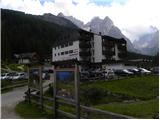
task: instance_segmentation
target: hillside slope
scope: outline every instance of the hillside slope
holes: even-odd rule
[[[1,51],[2,49],[1,56],[2,60],[8,60],[12,59],[14,54],[17,53],[32,52],[36,52],[40,55],[42,56],[44,55],[51,54],[52,48],[52,47],[56,41],[59,36],[73,36],[70,34],[76,33],[77,29],[66,27],[64,25],[60,25],[53,22],[49,22],[45,20],[43,20],[38,16],[27,14],[20,12],[11,10],[1,9],[1,21],[2,29],[1,36],[2,40],[1,42],[2,46]]]

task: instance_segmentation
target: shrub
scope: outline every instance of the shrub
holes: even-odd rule
[[[81,89],[80,97],[80,101],[84,104],[87,105],[96,104],[102,100],[102,97],[103,99],[106,93],[103,89],[97,88],[84,88],[86,89]]]

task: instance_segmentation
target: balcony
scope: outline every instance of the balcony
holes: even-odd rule
[[[81,57],[81,61],[86,62],[90,62],[91,61],[90,57]]]
[[[89,52],[90,50],[91,49],[87,47],[83,48],[85,47],[81,47],[80,50],[80,52],[84,52],[82,51]]]
[[[102,51],[103,55],[107,56],[111,56],[115,55],[115,51],[108,49],[110,50],[104,50]]]
[[[81,51],[83,52],[79,52],[79,54],[81,57],[84,56],[91,56],[91,52],[90,51],[86,52],[87,51]]]
[[[119,58],[124,58],[128,55],[127,54],[126,52],[121,52],[119,53],[118,54]]]
[[[80,42],[79,45],[80,48],[91,48],[91,44],[88,42]]]
[[[82,41],[91,41],[92,36],[82,35],[84,36],[80,36],[79,40]]]
[[[93,35],[89,33],[85,33],[84,32],[80,33],[80,35],[79,40],[82,41],[91,41],[91,40],[93,36]]]
[[[118,50],[122,51],[126,51],[126,44],[117,44]]]
[[[111,48],[115,47],[115,46],[114,42],[110,42],[104,41],[103,44],[103,46],[107,48]]]

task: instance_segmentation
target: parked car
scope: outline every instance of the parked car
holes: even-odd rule
[[[49,80],[50,78],[50,74],[46,72],[43,72],[42,75],[42,79],[45,80]]]
[[[101,68],[97,68],[99,69],[95,69],[94,72],[95,76],[98,77],[103,77],[104,76],[103,71]]]
[[[89,72],[89,77],[97,77],[97,74],[95,69],[93,68],[89,68],[91,69],[85,70]]]
[[[152,69],[151,67],[151,72],[155,74],[159,74],[159,67],[153,67]]]
[[[9,73],[3,73],[2,72],[1,77],[0,79],[3,80],[9,79]]]
[[[131,69],[127,69],[128,71],[134,73],[134,75],[140,75],[141,73],[138,69],[134,68],[129,68]]]
[[[21,73],[23,72],[19,73],[16,73],[14,74],[12,79],[14,80],[23,79],[28,79],[28,77],[27,73]]]
[[[111,79],[115,78],[115,74],[113,70],[111,69],[105,69],[104,72],[105,79]]]
[[[152,72],[144,68],[139,68],[139,70],[141,73],[142,74],[150,74]]]
[[[16,73],[14,72],[10,73],[2,73],[1,76],[1,80],[12,80],[13,78]]]
[[[12,80],[14,75],[15,75],[15,72],[10,72],[12,73],[9,73],[7,78],[8,80]]]
[[[133,72],[131,72],[126,69],[117,69],[119,70],[114,70],[114,73],[119,76],[128,76],[133,75]]]
[[[80,78],[82,79],[86,79],[90,77],[90,73],[88,71],[84,71],[84,70],[80,72]]]

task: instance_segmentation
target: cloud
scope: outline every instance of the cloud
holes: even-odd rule
[[[86,23],[91,20],[94,16],[99,16],[100,18],[104,18],[105,16],[109,16],[113,21],[116,26],[120,28],[123,33],[124,34],[133,41],[133,40],[138,39],[141,35],[151,31],[149,26],[156,26],[160,30],[160,26],[159,21],[160,21],[159,8],[160,1],[158,0],[107,0],[106,4],[104,4],[104,0],[100,0],[100,2],[97,1],[99,0],[39,0],[7,0],[1,0],[0,3],[0,7],[3,8],[11,9],[15,10],[24,11],[24,12],[38,15],[39,14],[41,15],[45,13],[51,13],[56,15],[60,12],[61,12],[68,16],[71,15],[80,20]]]

